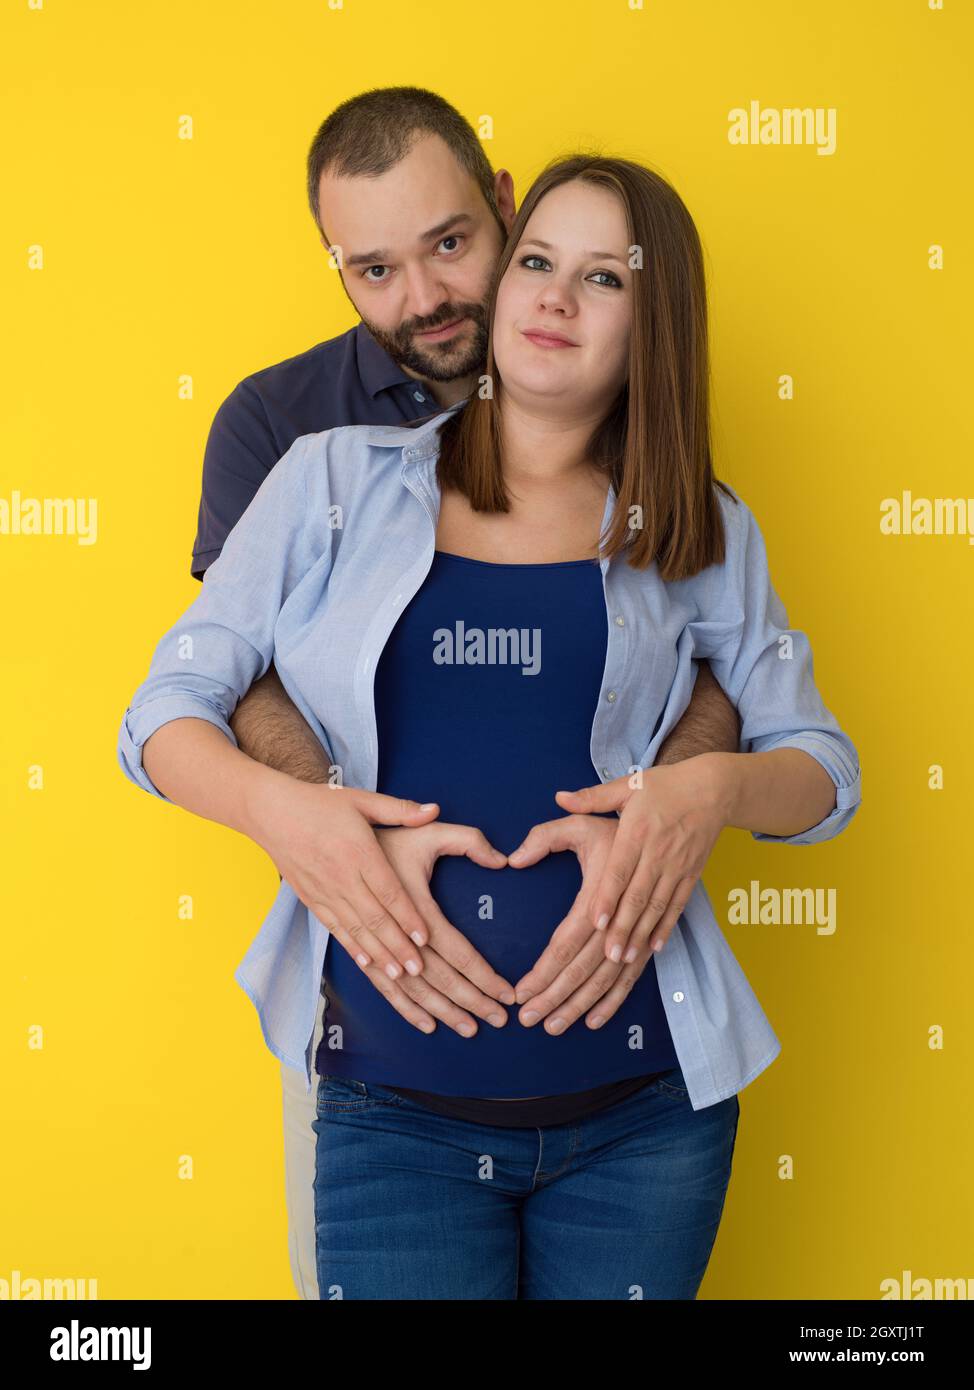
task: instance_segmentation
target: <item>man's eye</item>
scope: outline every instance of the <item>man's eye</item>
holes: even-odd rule
[[[449,241],[456,244],[447,248],[448,254],[457,248],[464,238],[458,234],[451,234],[443,239],[438,244],[438,249],[444,247]]]
[[[389,267],[378,265],[380,266],[369,266],[363,273],[363,278],[369,279],[373,283],[379,283],[380,279],[372,276],[372,271],[385,271],[389,269]],[[384,276],[380,278],[385,278]]]
[[[537,255],[525,255],[520,260],[520,264],[530,269],[536,268],[528,265],[529,262],[539,262],[543,265],[547,266],[549,264],[544,257]]]

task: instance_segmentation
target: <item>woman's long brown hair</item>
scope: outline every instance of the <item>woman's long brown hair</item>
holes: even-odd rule
[[[498,287],[533,211],[549,190],[578,178],[616,192],[625,208],[630,240],[629,265],[638,247],[643,264],[633,272],[632,313],[627,380],[588,442],[588,460],[609,473],[617,498],[612,521],[600,544],[603,557],[623,551],[634,568],[646,568],[655,560],[663,580],[681,580],[724,558],[724,534],[716,487],[734,496],[713,474],[710,442],[708,334],[705,276],[702,251],[695,225],[679,195],[663,177],[640,164],[617,158],[581,154],[552,162],[536,179],[521,205],[491,282],[487,306],[490,327],[485,378],[463,409],[448,418],[440,432],[439,487],[456,487],[478,512],[508,512],[510,504],[502,473],[499,416],[503,386],[493,357],[493,319]]]

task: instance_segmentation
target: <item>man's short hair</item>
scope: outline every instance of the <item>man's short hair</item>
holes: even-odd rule
[[[494,173],[474,129],[452,105],[431,90],[404,86],[372,89],[340,104],[321,124],[311,144],[307,159],[307,193],[313,216],[320,231],[319,182],[323,172],[333,169],[341,176],[377,177],[400,162],[408,153],[418,133],[434,133],[443,139],[463,168],[474,178],[496,220],[501,222],[494,195]]]

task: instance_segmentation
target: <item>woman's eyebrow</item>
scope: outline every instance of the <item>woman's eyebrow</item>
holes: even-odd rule
[[[610,251],[604,250],[594,250],[581,253],[586,257],[614,260],[623,265],[627,264],[626,260]],[[537,238],[526,238],[521,244],[531,244],[547,250],[557,250],[551,244]]]

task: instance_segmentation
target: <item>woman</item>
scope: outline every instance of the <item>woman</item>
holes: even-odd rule
[[[700,240],[682,200],[657,174],[625,160],[581,156],[551,165],[526,195],[491,291],[488,369],[479,394],[414,429],[349,427],[300,438],[273,470],[208,572],[201,595],[161,642],[123,721],[118,755],[127,774],[150,792],[253,835],[252,807],[281,789],[283,776],[241,754],[227,721],[236,703],[273,660],[288,693],[330,752],[335,785],[307,788],[309,815],[328,817],[331,852],[281,891],[236,976],[256,1005],[268,1047],[311,1079],[311,1043],[319,984],[327,1002],[317,1066],[316,1238],[321,1298],[695,1298],[710,1256],[729,1179],[742,1090],[781,1048],[718,927],[699,876],[725,824],[780,842],[806,843],[836,835],[855,813],[861,789],[855,749],[817,695],[806,636],[788,627],[753,514],[711,471],[706,311]],[[742,748],[654,769],[655,751],[688,705],[696,658],[705,657],[742,718]],[[491,1025],[468,1035],[441,991],[443,962],[429,950],[459,934],[468,945],[469,1011]],[[416,978],[401,1013],[403,969]]]

